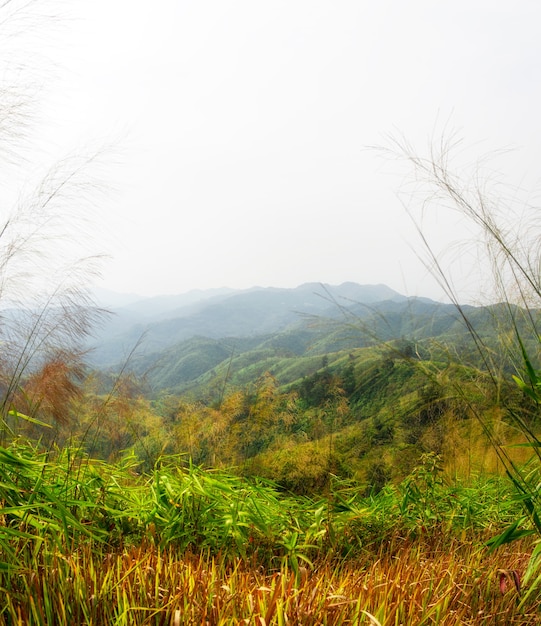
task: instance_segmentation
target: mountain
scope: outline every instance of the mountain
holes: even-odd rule
[[[321,368],[322,359],[328,360],[330,368],[337,367],[360,349],[380,349],[384,342],[400,341],[405,345],[409,343],[416,352],[426,352],[426,342],[450,333],[457,341],[469,342],[469,337],[460,324],[460,320],[453,306],[424,300],[405,298],[397,301],[389,300],[361,306],[356,304],[348,308],[333,307],[324,309],[326,314],[302,316],[280,330],[245,337],[228,335],[220,337],[196,336],[172,344],[166,349],[137,354],[131,359],[128,369],[145,379],[153,393],[166,389],[174,393],[190,391],[199,397],[211,388],[219,388],[224,384],[241,387],[255,380],[267,372],[271,373],[280,385],[288,385],[297,382]]]
[[[419,342],[448,333],[456,335],[459,318],[454,306],[438,303],[425,298],[408,298],[383,285],[363,285],[347,283],[335,286],[308,282],[293,289],[255,287],[241,291],[224,290],[186,294],[176,297],[155,298],[150,302],[143,301],[118,309],[94,351],[93,362],[95,367],[117,371],[127,362],[126,369],[145,379],[153,393],[166,389],[176,393],[191,391],[197,394],[211,387],[220,387],[225,380],[234,385],[243,385],[270,371],[281,384],[291,384],[321,367],[321,358],[333,355],[332,360],[339,360],[352,351],[398,339]]]
[[[425,298],[407,298],[385,288],[356,286],[352,284],[334,287],[310,285],[291,289],[254,289],[227,296],[209,298],[194,309],[186,307],[174,312],[177,317],[144,325],[136,324],[101,348],[101,357],[108,356],[108,368],[117,372],[124,362],[119,357],[119,342],[137,341],[138,333],[147,332],[145,342],[129,358],[126,368],[147,382],[151,395],[166,390],[173,393],[190,392],[200,398],[225,386],[243,387],[269,372],[281,386],[295,384],[320,370],[324,358],[331,368],[346,368],[351,359],[363,358],[359,350],[404,351],[417,358],[448,362],[450,352],[458,354],[461,362],[482,368],[477,349],[469,331],[454,305],[435,302]],[[486,307],[462,307],[478,337],[502,367],[510,368],[509,353],[501,353],[499,338],[502,332],[512,335],[510,328],[505,327],[506,313],[499,304]],[[526,345],[527,350],[535,354],[536,345]],[[351,296],[364,297],[368,302],[357,301]],[[520,324],[520,313],[517,309],[515,321]],[[379,295],[392,298],[377,301]]]
[[[342,316],[343,310],[357,303],[371,304],[388,300],[398,302],[406,300],[404,296],[383,285],[360,285],[349,282],[336,286],[314,283],[308,283],[292,289],[255,287],[247,290],[237,291],[227,289],[191,292],[177,296],[166,296],[141,300],[112,310],[112,316],[96,333],[90,357],[93,364],[100,367],[112,366],[124,361],[135,347],[138,354],[149,354],[164,350],[179,342],[195,337],[214,339],[226,337],[250,337],[277,333],[305,318],[321,316],[333,318]]]
[[[190,310],[194,311],[199,306],[214,299],[219,300],[224,297],[237,293],[237,290],[226,288],[218,288],[206,290],[192,290],[183,294],[173,295],[166,295],[144,298],[140,298],[127,304],[121,308],[121,312],[149,320],[154,320],[166,317],[175,317],[177,314],[182,316],[188,314]]]

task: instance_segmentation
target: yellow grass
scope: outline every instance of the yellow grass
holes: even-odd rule
[[[539,624],[539,604],[534,599],[523,609],[518,609],[519,593],[508,577],[506,594],[500,590],[501,570],[523,574],[532,547],[524,542],[491,554],[478,543],[447,539],[411,542],[397,537],[361,559],[346,563],[316,562],[313,568],[300,568],[298,573],[284,567],[268,571],[241,560],[230,562],[221,559],[159,550],[153,547],[137,547],[100,555],[82,549],[68,557],[57,555],[41,555],[41,566],[36,570],[4,576],[2,583],[5,593],[4,609],[0,616],[0,624],[119,624],[234,624],[371,625],[478,625]]]

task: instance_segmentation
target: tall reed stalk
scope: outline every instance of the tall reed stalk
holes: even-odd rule
[[[52,157],[52,165],[46,168],[48,146],[31,145],[32,138],[39,135],[35,113],[39,108],[37,82],[44,83],[43,72],[47,59],[18,46],[19,37],[26,43],[59,26],[47,1],[41,3],[11,0],[0,4],[0,69],[3,79],[0,95],[0,165],[4,182],[2,206],[0,210],[0,440],[4,443],[16,433],[21,419],[45,417],[50,420],[66,420],[70,395],[76,394],[76,382],[81,375],[86,339],[101,315],[90,296],[90,286],[100,271],[101,259],[92,254],[91,215],[100,198],[100,187],[94,180],[91,172],[98,164],[97,154],[85,155],[79,154],[59,159]],[[34,68],[27,59],[36,63]]]
[[[502,443],[486,418],[464,397],[483,428],[516,491],[517,497],[523,512],[505,532],[493,541],[494,547],[533,532],[541,539],[541,445],[539,422],[541,399],[540,323],[541,301],[541,224],[534,208],[518,204],[517,194],[507,198],[499,181],[494,182],[494,189],[488,187],[494,173],[482,161],[469,171],[453,166],[462,145],[455,135],[451,135],[433,143],[427,155],[422,157],[404,138],[392,138],[387,155],[404,160],[413,172],[414,189],[409,201],[421,197],[422,212],[420,217],[408,206],[421,241],[423,252],[419,255],[448,298],[453,303],[473,342],[479,359],[494,388],[494,396],[505,417],[522,436],[522,444],[532,452],[530,462],[524,467],[516,464],[509,448]],[[473,234],[473,239],[458,250],[462,260],[467,259],[472,264],[471,271],[489,288],[493,328],[501,341],[496,349],[486,341],[486,329],[476,325],[455,284],[451,268],[436,249],[424,226],[423,216],[430,211],[454,211],[465,231]],[[541,542],[532,557],[526,578],[531,584],[530,593],[537,592],[541,586]],[[523,402],[510,401],[504,389],[511,384],[517,385],[523,394]],[[458,385],[455,393],[462,394]],[[528,520],[529,530],[523,527]]]

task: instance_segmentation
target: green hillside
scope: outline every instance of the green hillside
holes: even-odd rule
[[[415,356],[422,359],[458,360],[473,367],[486,368],[475,341],[481,341],[486,349],[485,356],[509,373],[514,371],[516,357],[520,352],[513,329],[504,309],[499,305],[488,307],[467,307],[469,328],[453,306],[420,299],[406,299],[400,302],[388,301],[368,305],[334,306],[333,317],[321,315],[307,316],[274,333],[242,334],[218,338],[197,336],[175,343],[160,351],[137,353],[119,366],[143,379],[154,396],[165,392],[174,394],[189,393],[191,397],[212,397],[210,390],[243,387],[268,372],[275,378],[279,386],[289,386],[317,370],[324,355],[332,367],[339,364],[357,349],[379,346],[398,355]],[[514,315],[519,331],[525,328],[525,311],[517,308]],[[535,339],[525,334],[525,348],[535,355]],[[503,344],[502,337],[508,337]]]
[[[341,317],[341,307],[347,307],[359,302],[369,304],[387,301],[404,301],[405,297],[383,285],[361,285],[354,283],[344,283],[336,286],[313,283],[308,283],[292,289],[256,288],[231,293],[227,291],[217,294],[215,290],[199,293],[200,300],[194,301],[193,296],[185,306],[171,308],[171,300],[156,298],[113,310],[110,318],[96,330],[93,341],[88,344],[92,349],[89,357],[92,363],[100,367],[118,365],[136,345],[138,354],[145,355],[168,349],[176,343],[199,336],[217,339],[228,337],[241,337],[276,334],[308,317]]]

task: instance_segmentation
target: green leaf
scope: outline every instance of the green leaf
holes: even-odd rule
[[[526,520],[524,518],[517,521],[512,524],[499,535],[490,539],[485,544],[494,550],[503,545],[517,540],[521,538],[535,534],[535,530],[529,529],[519,529],[518,526]]]
[[[37,419],[27,415],[19,412],[15,409],[8,411],[9,415],[16,418],[21,418],[26,421],[44,427],[51,428],[53,427],[49,424]]]

